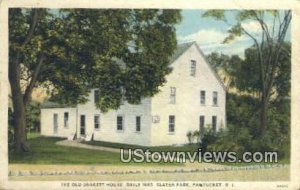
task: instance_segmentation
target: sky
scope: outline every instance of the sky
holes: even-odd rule
[[[244,35],[231,42],[228,44],[221,44],[228,34],[227,30],[231,27],[230,26],[221,21],[218,21],[212,18],[204,18],[201,16],[206,10],[181,10],[182,17],[182,21],[176,27],[177,40],[179,44],[180,43],[196,41],[205,54],[208,54],[214,51],[230,55],[236,54],[242,57],[244,56],[244,50],[249,47],[253,44],[253,40],[248,37]],[[258,37],[261,31],[259,26],[257,22],[253,21],[246,21],[241,25],[252,34]],[[234,23],[235,21],[233,12],[228,12],[226,16],[227,16],[229,23]],[[286,38],[289,42],[290,36],[290,28]],[[271,24],[271,20],[267,21]]]

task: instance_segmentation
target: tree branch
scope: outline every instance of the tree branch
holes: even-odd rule
[[[33,73],[29,84],[26,88],[23,98],[24,105],[26,106],[30,100],[31,96],[31,94],[36,83],[42,66],[45,59],[45,57],[42,53],[41,56],[40,55],[39,60],[37,65]]]
[[[257,49],[258,57],[259,55],[258,59],[259,57],[260,70],[261,72],[260,73],[262,81],[262,88],[265,89],[265,80],[263,66],[263,60],[262,51],[256,38],[253,36],[247,31],[242,27],[241,26],[242,31],[251,38],[254,42]]]
[[[30,25],[30,27],[27,33],[24,41],[21,45],[21,46],[25,46],[31,39],[34,33],[34,31],[37,25],[38,19],[38,9],[34,9],[32,20],[32,21]]]

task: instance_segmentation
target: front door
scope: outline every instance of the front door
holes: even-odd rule
[[[53,116],[53,128],[54,134],[57,134],[58,130],[58,114],[55,113]]]
[[[81,115],[80,118],[80,135],[85,135],[85,122],[86,124],[85,119],[85,115]]]

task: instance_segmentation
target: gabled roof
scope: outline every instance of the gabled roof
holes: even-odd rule
[[[186,51],[196,42],[190,42],[188,43],[178,44],[176,49],[170,59],[170,64],[171,64],[177,59]]]
[[[226,92],[226,88],[224,84],[215,70],[206,58],[206,57],[198,45],[194,40],[193,42],[178,44],[176,49],[173,54],[170,58],[170,64],[171,64],[175,61],[183,54],[193,45],[195,44],[199,52],[204,59],[206,63],[212,72],[223,88]],[[41,104],[41,108],[66,108],[64,107],[74,108],[77,106],[75,105],[70,105],[62,104],[54,102],[49,101],[45,101],[45,102]],[[125,63],[122,61],[118,59],[115,59],[115,61],[123,67],[125,67]]]
[[[197,49],[210,69],[213,74],[220,84],[225,91],[226,91],[226,87],[220,77],[217,73],[216,71],[209,62],[201,49],[198,44],[194,41],[186,43],[178,44],[177,48],[174,53],[172,57],[170,59],[170,64],[171,64],[176,60],[185,52],[193,45],[195,44],[197,48]]]

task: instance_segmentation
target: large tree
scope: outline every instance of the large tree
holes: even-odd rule
[[[169,59],[176,47],[175,24],[181,20],[180,12],[176,10],[159,10],[153,9],[149,10],[109,9],[104,10],[94,9],[68,9],[60,10],[38,9],[23,9],[11,8],[9,12],[9,76],[15,120],[15,148],[16,152],[31,151],[26,141],[26,108],[30,102],[32,91],[37,87],[45,87],[53,98],[66,104],[76,104],[86,101],[86,96],[92,88],[99,88],[101,96],[96,104],[103,112],[120,107],[122,97],[126,98],[129,103],[139,103],[140,98],[151,96],[158,92],[158,87],[165,82],[165,76],[171,71],[169,67]]]
[[[263,136],[268,126],[268,121],[267,114],[273,89],[274,89],[275,80],[279,69],[280,69],[280,60],[286,53],[284,46],[285,38],[289,28],[291,20],[291,10],[284,10],[280,11],[274,10],[265,11],[261,10],[249,10],[235,11],[235,23],[230,23],[232,19],[228,19],[227,16],[226,11],[218,10],[212,10],[204,13],[203,17],[212,17],[218,20],[220,20],[226,23],[230,26],[228,37],[225,38],[224,43],[229,43],[237,37],[244,35],[248,36],[254,43],[254,50],[249,50],[255,58],[255,62],[248,72],[256,70],[259,74],[255,75],[251,74],[250,79],[254,80],[258,83],[255,88],[259,90],[261,118],[260,119],[260,132],[259,136]],[[245,24],[250,22],[254,23],[254,27],[258,26],[260,30],[253,34]],[[253,76],[258,77],[254,79]]]

